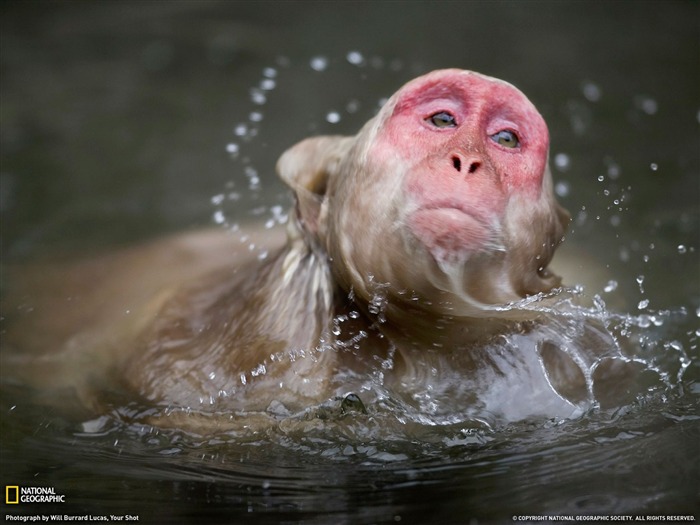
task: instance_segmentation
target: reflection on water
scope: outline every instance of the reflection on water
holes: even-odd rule
[[[374,16],[360,40],[328,24],[343,15],[319,8],[315,21],[291,11],[272,14],[248,5],[236,10],[184,5],[145,9],[133,26],[122,9],[64,6],[42,17],[11,4],[2,32],[2,168],[0,190],[4,258],[46,257],[53,251],[95,249],[173,230],[215,223],[239,233],[241,242],[262,259],[269,255],[241,227],[251,221],[276,229],[287,221],[288,194],[270,174],[281,150],[310,133],[353,133],[401,83],[429,69],[450,66],[473,68],[514,82],[539,106],[550,126],[556,193],[574,217],[568,243],[578,245],[605,270],[600,287],[587,293],[632,314],[617,317],[600,307],[595,315],[613,315],[616,334],[634,341],[635,355],[660,374],[664,385],[616,410],[591,408],[573,420],[532,421],[495,429],[483,421],[450,421],[426,418],[426,411],[382,397],[362,410],[341,411],[339,405],[318,407],[274,427],[224,430],[212,436],[156,428],[144,422],[152,408],[120,402],[105,416],[66,414],[56,408],[30,402],[30,393],[6,384],[2,391],[2,482],[55,487],[69,502],[52,510],[67,514],[139,514],[141,522],[186,522],[197,518],[231,523],[302,521],[313,523],[467,522],[471,518],[510,521],[510,515],[696,513],[700,430],[698,348],[700,305],[698,197],[698,95],[696,5],[666,6],[674,36],[657,27],[663,17],[642,9],[554,8],[530,13],[514,3],[493,11],[474,5],[468,13],[442,6],[423,11],[418,4],[404,13],[382,4],[366,10]],[[461,19],[472,33],[441,31],[442,48],[420,32],[427,20]],[[381,19],[423,35],[395,47]],[[548,39],[533,39],[531,27],[540,27]],[[285,33],[286,17],[296,22],[297,32]],[[482,47],[496,32],[501,45]],[[12,512],[33,514],[38,508],[21,506]],[[594,37],[581,32],[592,24],[599,28]]]
[[[499,433],[439,429],[418,439],[371,440],[352,431],[362,421],[347,421],[336,428],[324,429],[321,421],[315,432],[293,435],[277,430],[243,440],[223,434],[207,438],[132,424],[113,417],[82,431],[38,408],[19,405],[10,419],[14,432],[12,458],[5,458],[11,472],[29,484],[40,478],[42,485],[58,486],[70,502],[59,511],[138,513],[142,519],[181,522],[193,517],[215,517],[233,522],[301,520],[310,519],[370,522],[453,520],[465,516],[490,519],[516,514],[607,514],[693,512],[698,466],[696,449],[700,431],[694,407],[678,399],[629,408],[614,414],[590,415],[575,421],[535,425],[519,424]]]

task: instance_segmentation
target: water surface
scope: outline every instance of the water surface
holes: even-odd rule
[[[700,450],[698,341],[700,310],[700,160],[699,145],[700,93],[698,6],[693,2],[560,4],[543,2],[366,4],[342,3],[6,3],[2,5],[0,202],[3,264],[106,250],[173,232],[215,224],[230,229],[252,221],[280,228],[290,203],[289,194],[274,175],[274,162],[286,147],[313,133],[353,133],[401,83],[432,69],[458,66],[506,79],[521,88],[543,113],[552,134],[552,163],[558,197],[574,218],[567,240],[610,273],[603,289],[590,291],[609,303],[620,300],[639,339],[640,352],[668,373],[668,386],[617,410],[593,410],[574,420],[528,422],[497,429],[468,425],[417,425],[389,435],[376,432],[377,423],[401,417],[394,407],[374,407],[370,413],[318,420],[311,432],[290,428],[247,434],[224,432],[208,437],[145,426],[131,417],[145,407],[125,405],[102,418],[69,416],[55,408],[29,402],[27,392],[8,385],[2,389],[2,483],[53,487],[68,500],[50,510],[64,514],[135,514],[144,522],[197,522],[422,523],[511,522],[511,515],[697,514]],[[50,506],[20,505],[10,510],[17,514],[47,513]]]

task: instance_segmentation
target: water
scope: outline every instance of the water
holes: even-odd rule
[[[389,441],[357,440],[351,428],[302,437],[280,433],[255,436],[246,441],[224,436],[205,438],[110,421],[89,433],[71,428],[48,412],[27,412],[27,407],[17,407],[23,415],[12,418],[14,443],[3,461],[17,481],[57,487],[70,501],[55,512],[137,514],[145,522],[182,522],[210,518],[235,523],[293,521],[354,523],[427,522],[461,522],[462,518],[501,519],[512,515],[655,514],[695,511],[698,429],[696,407],[677,400],[638,408],[603,417],[592,415],[581,420],[547,425],[516,425],[499,433],[454,431],[451,438]]]
[[[422,523],[511,522],[511,515],[654,514],[698,514],[699,449],[698,322],[700,315],[699,137],[698,8],[694,3],[632,4],[505,3],[366,5],[315,4],[313,10],[279,4],[158,3],[133,9],[127,4],[3,4],[1,39],[2,117],[0,188],[3,262],[43,259],[117,247],[170,232],[216,224],[236,232],[252,221],[274,231],[285,222],[290,198],[273,174],[275,160],[286,147],[310,134],[353,133],[401,83],[430,69],[458,66],[503,78],[519,86],[543,113],[552,134],[552,162],[558,197],[574,218],[567,240],[605,271],[598,289],[588,292],[634,316],[629,323],[646,361],[668,374],[668,385],[617,410],[591,410],[572,420],[531,421],[496,429],[473,422],[429,422],[388,402],[368,405],[368,414],[354,411],[339,415],[335,406],[273,429],[224,431],[208,437],[143,424],[148,407],[118,402],[102,419],[31,401],[29,393],[15,386],[2,387],[2,483],[54,487],[68,502],[56,506],[18,505],[5,513],[134,514],[143,522],[187,522]],[[240,242],[263,260],[268,255],[256,239],[240,234]]]

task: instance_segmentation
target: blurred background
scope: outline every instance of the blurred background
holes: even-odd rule
[[[3,398],[3,469],[8,482],[53,485],[72,497],[70,511],[140,512],[143,521],[205,519],[260,523],[279,520],[341,523],[414,521],[458,523],[468,516],[511,521],[508,512],[613,513],[694,509],[698,476],[698,318],[700,314],[700,6],[697,1],[343,1],[329,2],[261,1],[3,1],[0,5],[0,210],[2,263],[8,263],[108,250],[168,233],[217,225],[232,228],[253,220],[271,227],[283,221],[292,199],[274,172],[275,161],[286,148],[310,134],[354,134],[386,98],[412,77],[443,66],[471,69],[514,83],[537,105],[551,129],[551,163],[559,199],[574,217],[568,239],[615,277],[606,287],[623,292],[633,313],[646,315],[646,323],[666,318],[657,347],[685,367],[685,381],[673,403],[627,417],[594,420],[445,441],[458,446],[423,449],[415,443],[373,444],[388,447],[383,460],[343,458],[333,442],[317,456],[284,443],[255,448],[165,435],[117,425],[98,433],[81,433],[49,409],[24,405],[10,394]]]

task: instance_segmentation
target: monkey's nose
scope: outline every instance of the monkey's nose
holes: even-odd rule
[[[472,174],[476,172],[482,165],[481,161],[477,159],[471,159],[463,163],[462,159],[456,155],[452,155],[452,162],[454,169],[461,173],[462,169],[462,165],[465,164],[467,167],[467,173]]]

